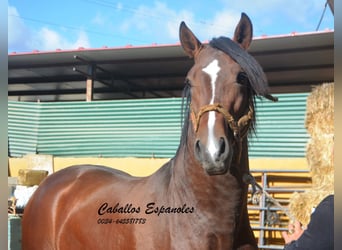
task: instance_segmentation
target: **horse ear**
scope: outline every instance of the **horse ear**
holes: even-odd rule
[[[181,22],[179,32],[180,41],[183,48],[183,49],[187,55],[191,58],[195,57],[195,56],[199,51],[202,47],[202,45],[201,43],[192,32],[186,25],[185,22]]]
[[[248,16],[244,13],[242,13],[241,16],[241,18],[235,30],[233,40],[239,44],[243,49],[247,50],[249,47],[251,43],[253,35],[253,29],[251,21]]]

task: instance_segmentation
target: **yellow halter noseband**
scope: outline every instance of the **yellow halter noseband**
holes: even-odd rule
[[[211,111],[213,111],[221,113],[227,122],[230,128],[233,132],[235,138],[242,138],[246,136],[249,128],[249,126],[253,118],[254,111],[252,106],[250,104],[247,114],[243,115],[237,122],[234,118],[226,109],[224,109],[222,105],[218,103],[213,103],[215,104],[204,105],[206,106],[201,107],[197,115],[193,108],[191,108],[191,117],[195,132],[198,132],[200,120],[204,113]]]

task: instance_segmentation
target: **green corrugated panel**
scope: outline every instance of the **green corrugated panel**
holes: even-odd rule
[[[294,94],[278,94],[279,101],[275,103],[268,101],[258,101],[257,106],[257,123],[256,136],[251,137],[250,142],[249,153],[250,157],[304,157],[305,153],[308,136],[304,125],[306,109],[306,100],[309,93],[298,93]]]
[[[59,131],[61,123],[66,124],[61,120],[56,121],[52,115],[43,116],[46,120],[42,121],[42,125],[47,126],[44,130],[44,138],[48,138],[47,144],[41,144],[41,146],[52,151],[66,155],[89,155],[115,157],[125,157],[129,156],[140,157],[168,157],[172,156],[178,147],[181,127],[180,120],[180,99],[170,98],[172,99],[136,100],[126,100],[105,102],[79,103],[81,105],[76,108],[72,106],[65,112],[68,118],[68,131]],[[68,141],[61,143],[66,148],[60,148],[57,143],[52,143],[50,147],[47,145],[50,141],[54,141],[59,132],[63,133],[63,138]],[[51,109],[46,109],[47,113],[51,115]]]
[[[173,156],[178,148],[181,131],[181,98],[164,98],[162,99],[150,99],[80,102],[62,102],[40,103],[9,102],[9,146],[11,156],[19,156],[36,151],[42,154],[51,154],[57,156],[92,156],[115,157],[153,157],[169,158]],[[305,147],[307,136],[304,126],[305,107],[307,94],[282,94],[278,103],[273,103],[269,101],[257,101],[257,138],[253,137],[250,141],[250,157],[303,157],[305,153]]]
[[[37,152],[44,154],[52,154],[56,156],[89,156],[122,157],[132,156],[139,157],[171,157],[178,147],[181,129],[180,116],[181,99],[177,98],[169,98],[170,99],[136,100],[104,101],[84,102],[68,102],[36,103],[34,109],[38,109],[40,114]],[[19,156],[26,147],[22,144],[22,150],[11,150],[12,156]],[[20,132],[18,126],[10,136],[16,141]],[[15,106],[16,102],[10,102],[9,107]],[[18,123],[22,123],[22,120],[17,115]],[[15,145],[10,142],[10,148]]]
[[[10,156],[20,156],[24,155],[28,153],[35,153],[38,146],[38,134],[39,118],[40,112],[37,103],[19,102],[9,102],[8,107],[8,136],[9,152],[8,152]]]
[[[8,215],[8,250],[20,250],[22,249],[21,242],[21,234],[22,230],[21,225],[21,219],[19,216],[13,215]]]

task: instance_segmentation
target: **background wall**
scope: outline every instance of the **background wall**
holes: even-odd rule
[[[99,157],[122,158],[130,157],[145,158],[171,158],[175,153],[179,144],[182,120],[181,113],[181,98],[163,98],[159,99],[143,99],[85,102],[43,102],[39,103],[8,101],[8,145],[9,157],[21,157],[29,153],[48,154],[59,157]],[[267,157],[276,158],[300,158],[305,156],[305,147],[308,137],[304,125],[307,93],[293,93],[291,94],[278,94],[279,102],[275,103],[265,100],[256,100],[257,112],[257,125],[256,134],[252,134],[250,141],[249,155],[253,158]]]

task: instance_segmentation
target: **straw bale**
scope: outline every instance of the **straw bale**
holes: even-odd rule
[[[306,158],[311,171],[314,175],[319,174],[319,175],[326,174],[334,174],[334,134],[321,134],[316,136],[309,139],[306,148]]]
[[[319,175],[317,174],[312,176],[312,186],[317,189],[319,189],[323,191],[329,192],[330,194],[334,194],[334,176],[333,174],[323,175]]]
[[[20,170],[19,168],[18,175],[18,184],[21,185],[26,186],[30,186],[39,185],[42,181],[48,174],[48,171],[42,170],[21,169]]]
[[[308,113],[314,113],[318,110],[333,110],[334,106],[334,83],[324,83],[322,84],[317,86],[313,88],[312,92],[310,94],[307,98],[307,109]]]
[[[314,88],[312,92],[308,97],[307,100],[306,115],[305,126],[307,130],[310,135],[315,135],[325,133],[329,134],[334,132],[334,83],[326,83],[321,85]]]
[[[323,190],[317,189],[311,189],[302,193],[294,192],[290,198],[289,209],[289,213],[293,220],[298,220],[305,227],[309,224],[311,216],[311,215],[314,210],[322,200],[330,194],[330,193]]]
[[[313,137],[308,141],[307,146],[306,159],[310,168],[310,172],[312,180],[312,187],[324,191],[328,192],[332,194],[334,193],[334,134],[321,134],[323,135]]]
[[[312,211],[311,198],[307,193],[300,193],[297,192],[293,193],[290,199],[289,208],[289,213],[292,218],[292,220],[296,220],[303,224],[303,225],[307,225],[309,223],[310,219],[311,211]]]
[[[327,195],[334,194],[334,108],[334,83],[326,83],[314,88],[312,92],[307,99],[307,108],[305,125],[311,137],[307,143],[306,154],[306,158],[309,166],[312,179],[312,187],[301,194],[296,192],[290,197],[289,210],[290,216],[294,219],[299,221],[306,227],[310,221],[310,217],[313,210]]]

